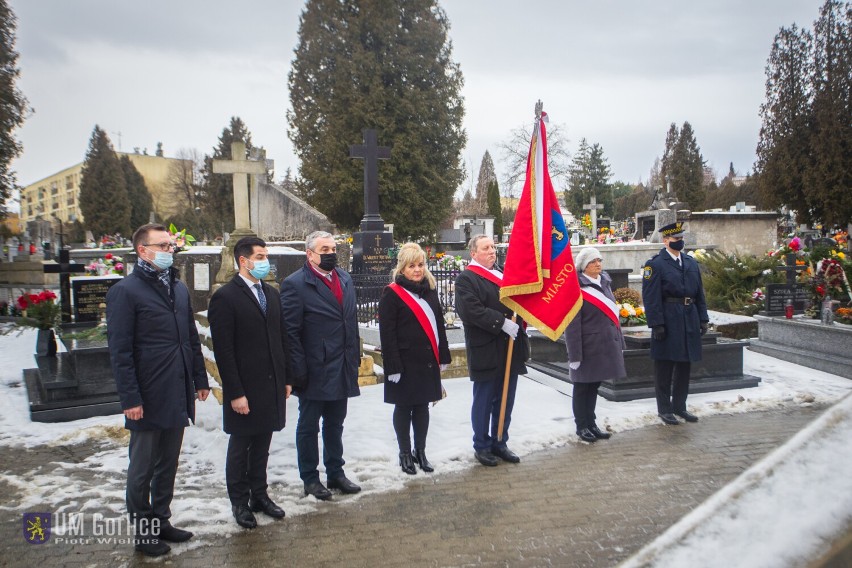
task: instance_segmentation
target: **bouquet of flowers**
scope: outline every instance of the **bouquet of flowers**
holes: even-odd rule
[[[819,261],[814,269],[813,292],[816,300],[820,302],[826,299],[835,299],[843,302],[852,301],[852,292],[842,265],[839,261],[833,258],[826,258]]]
[[[103,235],[101,239],[99,244],[99,248],[104,249],[119,248],[123,246],[122,239],[119,233],[115,235]]]
[[[591,218],[589,213],[587,213],[582,217],[581,224],[582,226],[588,229],[592,229],[592,225]]]
[[[125,269],[123,258],[112,254],[108,253],[102,258],[97,259],[86,265],[86,275],[91,276],[101,276],[109,274],[114,274],[123,275]]]
[[[635,306],[630,303],[625,302],[625,303],[616,304],[619,310],[620,322],[623,326],[630,326],[647,325],[647,320],[643,306]]]
[[[49,290],[44,290],[37,294],[25,294],[20,296],[17,300],[17,305],[23,315],[20,324],[44,330],[52,329],[59,326],[60,321],[61,311],[60,306],[56,301],[56,294]]]
[[[191,246],[196,241],[195,237],[186,233],[187,229],[178,230],[172,222],[169,226],[169,233],[172,240],[175,245],[175,252],[179,252]]]
[[[464,270],[468,262],[459,256],[453,256],[442,253],[436,253],[436,262],[438,270],[451,271],[459,271]]]

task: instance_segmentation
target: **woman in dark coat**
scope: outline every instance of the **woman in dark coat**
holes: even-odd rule
[[[443,323],[442,311],[435,288],[435,279],[426,266],[424,251],[416,243],[406,243],[400,248],[397,266],[392,273],[393,283],[386,287],[379,302],[380,339],[385,375],[385,403],[394,404],[393,422],[400,452],[399,458],[402,471],[408,474],[416,474],[415,461],[426,473],[434,470],[425,455],[425,447],[429,421],[428,403],[442,399],[441,371],[447,367],[451,359]],[[414,452],[411,447],[410,432],[413,424]]]
[[[624,342],[619,322],[619,317],[609,275],[602,271],[602,257],[595,248],[590,247],[581,250],[574,261],[584,301],[580,312],[568,326],[564,335],[569,357],[569,378],[574,385],[572,402],[577,434],[582,441],[591,443],[599,439],[608,439],[612,434],[601,431],[595,422],[595,409],[598,390],[602,381],[623,378],[626,374],[623,356]]]

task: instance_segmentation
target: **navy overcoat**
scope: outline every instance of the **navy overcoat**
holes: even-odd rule
[[[137,267],[132,273],[110,288],[106,298],[107,333],[111,364],[122,408],[127,409],[143,405],[143,418],[139,420],[125,420],[125,428],[132,430],[152,430],[184,427],[195,417],[195,391],[209,388],[207,376],[187,286],[175,278],[176,271],[170,267],[171,296],[156,275]]]
[[[709,321],[700,270],[697,262],[687,254],[680,254],[683,264],[681,268],[664,247],[657,255],[647,261],[643,267],[642,298],[649,327],[665,326],[666,337],[663,341],[651,340],[651,358],[657,360],[682,361],[700,361],[702,356],[700,324]],[[687,305],[685,298],[690,298]]]

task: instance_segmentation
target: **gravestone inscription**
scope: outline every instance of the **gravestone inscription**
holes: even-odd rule
[[[106,294],[112,286],[123,278],[119,275],[105,275],[103,276],[73,277],[70,280],[74,319],[75,323],[99,322],[103,311],[102,305],[106,304]]]

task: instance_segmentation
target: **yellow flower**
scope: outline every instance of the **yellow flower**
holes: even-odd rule
[[[643,315],[644,314],[644,310],[641,306],[636,308],[636,315],[639,316]]]
[[[620,316],[623,317],[629,317],[629,315],[630,315],[628,310],[624,308],[623,307],[620,311]]]

